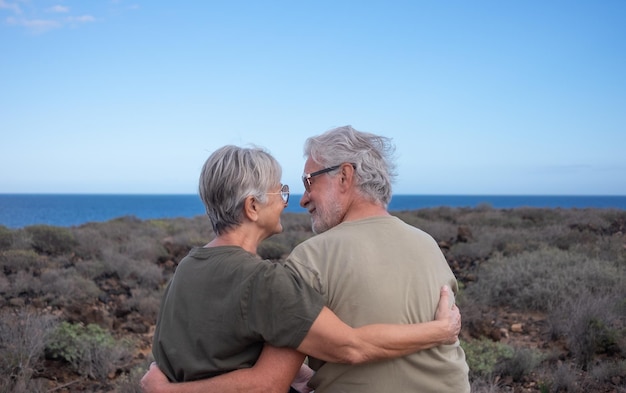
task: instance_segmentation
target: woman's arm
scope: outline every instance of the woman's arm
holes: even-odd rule
[[[461,318],[459,309],[453,303],[451,307],[451,289],[445,285],[441,290],[435,321],[416,324],[397,325],[387,324],[376,324],[368,325],[358,328],[352,328],[344,323],[329,309],[325,307],[316,319],[305,338],[297,349],[301,352],[322,360],[337,363],[357,364],[372,361],[399,357],[444,344],[452,344],[457,341],[461,326]]]

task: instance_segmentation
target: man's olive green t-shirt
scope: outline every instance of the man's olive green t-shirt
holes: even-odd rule
[[[265,342],[277,347],[287,347],[296,348],[304,338],[323,307],[324,301],[321,296],[281,264],[261,259],[237,246],[224,246],[209,248],[194,248],[179,264],[167,288],[162,301],[153,342],[153,354],[158,365],[170,380],[181,382],[211,377],[230,371],[253,366],[258,358]]]

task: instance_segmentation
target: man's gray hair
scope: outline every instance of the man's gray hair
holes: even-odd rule
[[[304,146],[304,156],[326,168],[344,163],[354,164],[356,176],[356,184],[361,194],[370,200],[380,203],[386,208],[392,197],[392,188],[391,184],[396,178],[396,166],[394,160],[395,147],[390,138],[359,131],[348,125],[330,130],[320,135],[308,138]]]
[[[199,181],[199,193],[207,214],[211,221],[214,232],[219,235],[223,234],[241,225],[243,217],[243,208],[246,197],[253,196],[264,204],[267,200],[267,193],[271,187],[279,183],[282,175],[282,170],[280,165],[274,157],[262,148],[258,147],[244,148],[231,145],[227,145],[215,151],[206,161],[202,169]]]

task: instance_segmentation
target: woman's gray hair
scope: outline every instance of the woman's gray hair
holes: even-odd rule
[[[352,163],[355,168],[357,186],[361,194],[372,201],[380,203],[386,208],[392,197],[392,188],[391,183],[395,180],[396,170],[394,159],[395,147],[389,138],[355,130],[349,125],[330,130],[318,136],[311,137],[306,140],[304,147],[304,156],[326,168],[344,163]]]
[[[280,183],[282,172],[281,166],[274,157],[262,148],[258,147],[244,148],[231,145],[227,145],[215,151],[206,161],[202,169],[199,181],[199,193],[212,224],[213,230],[218,236],[241,225],[243,217],[243,210],[245,199],[249,196],[253,196],[263,204],[267,201],[267,193],[271,187]]]

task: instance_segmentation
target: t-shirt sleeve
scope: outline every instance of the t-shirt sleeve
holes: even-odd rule
[[[258,270],[250,285],[248,294],[243,299],[243,311],[249,330],[258,334],[263,340],[276,347],[286,347],[297,348],[305,337],[324,305],[324,301],[321,295],[304,283],[302,279],[291,272],[280,263],[264,263],[262,268]]]

